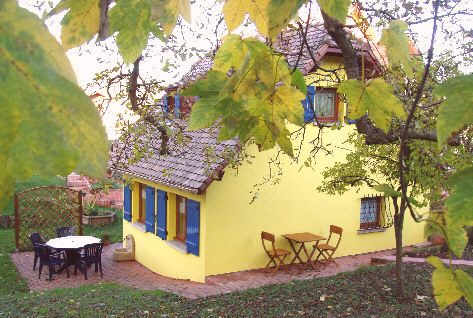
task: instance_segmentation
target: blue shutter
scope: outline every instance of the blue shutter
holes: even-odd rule
[[[168,101],[168,97],[166,95],[164,98],[163,96],[162,102],[163,100],[163,105],[165,113],[168,113],[169,111]]]
[[[131,222],[132,216],[132,192],[129,185],[126,185],[124,188],[124,219],[129,222]]]
[[[355,123],[355,120],[353,120],[348,117],[349,105],[346,101],[346,121],[348,124],[352,124]]]
[[[174,108],[174,115],[177,117],[179,117],[180,107],[180,94],[176,94],[174,97],[175,101]]]
[[[315,117],[313,106],[314,106],[315,98],[315,87],[313,86],[307,86],[307,98],[301,101],[304,109],[304,123],[306,123],[314,119]],[[310,100],[312,103],[309,102],[309,98]]]
[[[156,235],[162,239],[166,241],[167,235],[166,221],[167,217],[167,196],[166,192],[161,190],[157,190],[156,194],[157,198],[157,220]]]
[[[153,187],[147,186],[145,187],[146,199],[146,213],[145,211],[146,216],[145,220],[146,230],[148,232],[154,233],[155,232],[154,227],[155,229],[155,190]]]
[[[195,201],[188,199],[186,200],[187,216],[187,238],[186,243],[188,252],[197,256],[199,256],[199,243],[200,221],[200,202]]]

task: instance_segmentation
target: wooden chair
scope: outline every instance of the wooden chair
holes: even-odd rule
[[[263,271],[265,273],[269,267],[270,264],[272,263],[276,266],[274,270],[271,274],[272,277],[282,264],[283,265],[287,274],[288,269],[284,261],[287,256],[291,254],[291,252],[283,249],[275,249],[275,235],[262,231],[261,236],[263,247],[266,253],[270,259]],[[267,242],[271,243],[271,246],[268,248],[266,244],[268,244]],[[276,258],[279,262],[279,264],[276,263]]]
[[[332,257],[339,245],[342,237],[343,229],[340,227],[334,225],[330,225],[330,233],[326,243],[313,246],[319,252],[315,261],[316,263],[321,256],[325,259],[324,264],[324,270],[328,262],[332,262],[338,267],[340,266]],[[337,240],[336,239],[334,234],[338,235],[338,240],[336,244],[337,245],[333,245],[333,241]]]

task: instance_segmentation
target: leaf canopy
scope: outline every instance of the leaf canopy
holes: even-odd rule
[[[224,42],[216,55],[213,70],[207,73],[207,78],[200,80],[189,87],[183,95],[201,97],[193,107],[190,118],[189,130],[212,126],[219,118],[224,126],[221,130],[218,140],[226,140],[237,136],[244,143],[250,136],[254,136],[256,142],[261,150],[272,148],[276,143],[288,154],[293,155],[292,146],[286,126],[286,121],[303,126],[303,109],[300,101],[306,96],[292,85],[295,81],[299,89],[306,89],[305,82],[300,72],[292,76],[283,57],[272,51],[259,40],[252,38],[243,39],[237,35],[230,35],[224,38]],[[233,74],[229,77],[225,74],[229,72]]]
[[[48,178],[58,175],[67,175],[76,168],[92,176],[100,176],[105,172],[108,156],[108,144],[99,114],[88,96],[77,86],[74,73],[64,51],[37,16],[24,9],[18,7],[14,0],[0,3],[0,86],[0,103],[3,113],[0,123],[0,190],[0,208],[5,204],[12,192],[14,179],[26,179],[35,174]]]
[[[473,74],[468,75],[462,75],[448,80],[441,84],[434,90],[434,94],[439,97],[446,97],[440,106],[439,111],[437,125],[439,147],[442,147],[446,143],[448,139],[454,137],[463,129],[468,125],[473,124]]]
[[[345,94],[349,105],[349,118],[354,119],[361,117],[368,113],[370,118],[376,126],[386,132],[390,129],[392,118],[398,118],[405,119],[406,115],[401,102],[393,93],[394,89],[390,84],[381,79],[377,79],[369,80],[365,86],[365,83],[352,79],[341,84],[337,92]]]

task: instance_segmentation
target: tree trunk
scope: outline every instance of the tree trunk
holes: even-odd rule
[[[394,220],[395,233],[396,245],[396,270],[395,274],[396,280],[396,289],[395,293],[396,297],[400,297],[404,296],[404,275],[403,271],[402,248],[402,229],[403,225],[404,213],[394,215]]]
[[[394,217],[395,241],[396,241],[396,261],[395,276],[396,282],[395,297],[402,297],[405,295],[404,284],[403,261],[402,258],[402,238],[403,224],[405,208],[404,199],[401,199],[401,206],[400,208],[397,201],[398,197],[391,197],[393,201],[394,209],[395,212]]]

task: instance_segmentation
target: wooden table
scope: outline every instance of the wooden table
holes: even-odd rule
[[[294,258],[289,265],[289,269],[293,264],[297,258],[303,266],[301,271],[305,269],[309,264],[315,270],[317,270],[316,263],[312,261],[312,257],[320,240],[327,240],[324,237],[314,234],[307,232],[303,232],[301,233],[285,234],[281,236],[287,238],[295,254]],[[314,248],[310,254],[304,244],[309,242],[316,242]],[[307,257],[307,262],[303,261],[299,255],[302,249]],[[297,243],[301,244],[297,251],[293,243]]]

